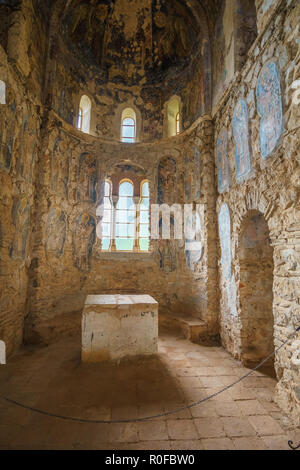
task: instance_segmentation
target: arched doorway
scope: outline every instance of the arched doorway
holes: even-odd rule
[[[273,249],[271,245],[268,226],[266,221],[262,214],[258,212],[251,212],[244,222],[241,234],[239,253],[240,265],[240,292],[241,314],[242,330],[241,335],[242,357],[242,361],[244,365],[251,368],[257,365],[270,354],[274,351],[274,336],[273,299],[273,272],[274,268],[273,255]],[[275,376],[274,367],[274,358],[271,358],[261,370],[271,376]]]

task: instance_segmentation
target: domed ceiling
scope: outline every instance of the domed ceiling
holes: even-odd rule
[[[89,66],[97,67],[104,79],[127,84],[142,84],[160,82],[185,68],[202,47],[203,41],[207,37],[207,20],[199,0],[69,0],[66,4],[62,20],[62,34],[68,46],[81,61]]]

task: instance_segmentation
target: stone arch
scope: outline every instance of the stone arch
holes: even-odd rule
[[[254,367],[269,355],[274,352],[274,327],[273,304],[273,274],[274,268],[273,253],[273,249],[270,238],[270,233],[266,218],[259,210],[250,210],[243,219],[239,236],[239,243],[238,254],[240,273],[239,295],[240,301],[241,333],[241,359],[244,365],[250,367]],[[274,356],[264,366],[265,372],[274,376]]]

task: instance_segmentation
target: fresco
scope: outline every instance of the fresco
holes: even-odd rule
[[[228,156],[228,134],[226,129],[222,129],[219,134],[217,140],[217,154],[218,176],[218,189],[219,193],[224,193],[229,189],[230,181],[230,170]]]
[[[50,254],[52,254],[58,258],[62,256],[64,250],[64,246],[66,238],[66,229],[67,225],[65,212],[56,208],[54,208],[50,211],[47,222],[46,235],[46,251]]]
[[[22,176],[27,182],[31,183],[33,174],[33,167],[37,145],[36,134],[35,120],[32,114],[26,110],[23,122],[22,136],[22,140],[20,148],[19,156],[17,164],[17,170],[20,176]]]
[[[220,209],[218,218],[219,234],[221,250],[221,265],[223,278],[227,280],[231,278],[231,261],[232,263],[231,254],[231,222],[229,209],[227,204],[223,204]]]
[[[235,144],[235,156],[236,178],[238,182],[240,180],[249,174],[251,170],[251,164],[249,142],[249,125],[247,104],[242,98],[237,104],[234,110],[233,119],[233,132]]]
[[[260,125],[260,145],[262,158],[267,158],[275,149],[278,145],[283,132],[283,116],[282,101],[280,79],[278,68],[275,62],[270,62],[264,66],[259,76],[256,92],[258,113],[261,118]]]
[[[200,217],[198,213],[196,213],[195,227],[195,235],[194,239],[190,239],[186,238],[185,243],[185,254],[187,267],[193,272],[195,272],[197,265],[201,259],[203,251],[202,240],[202,230],[201,221]],[[192,225],[192,221],[190,217],[186,220],[188,224]]]
[[[70,156],[65,142],[60,137],[56,139],[52,152],[51,161],[51,188],[57,195],[62,197],[68,199],[68,193],[69,171],[69,164]]]
[[[80,270],[86,272],[90,271],[90,260],[92,252],[96,239],[96,223],[94,218],[88,214],[85,213],[78,217],[75,223],[75,228],[73,240],[74,260],[74,265]]]
[[[185,157],[185,167],[184,184],[185,202],[192,202],[198,200],[201,196],[201,166],[200,155],[198,149],[194,146],[192,155],[187,154]]]
[[[255,214],[248,220],[247,227],[243,235],[242,239],[242,243],[244,247],[249,249],[254,248],[259,245],[260,246],[270,246],[269,229],[267,223],[264,218],[261,214]]]
[[[16,118],[16,101],[15,96],[11,88],[7,86],[6,97],[6,105],[1,106],[0,113],[0,167],[7,171],[9,171],[11,167],[12,158],[15,140]]]
[[[199,29],[198,19],[194,15],[192,9],[183,7],[181,0],[175,0],[158,3],[147,0],[137,0],[129,2],[122,2],[115,0],[106,3],[95,0],[88,2],[84,0],[71,0],[68,4],[63,21],[63,34],[70,47],[77,50],[85,62],[89,60],[96,66],[106,69],[110,75],[129,84],[137,83],[141,77],[147,76],[148,82],[154,80],[157,73],[168,75],[166,72],[169,67],[189,65],[189,52],[199,37]]]
[[[177,265],[177,256],[176,243],[172,235],[174,235],[174,219],[171,215],[170,221],[171,227],[171,240],[164,239],[160,239],[158,243],[158,250],[160,269],[166,273],[170,273],[176,271]],[[160,235],[162,231],[162,217],[159,222]]]
[[[164,204],[162,203],[172,204],[177,203],[176,172],[176,161],[170,157],[166,157],[160,161],[158,169],[158,204]]]
[[[12,221],[15,228],[15,233],[14,237],[13,242],[10,248],[10,254],[11,258],[16,259],[24,260],[26,255],[26,251],[29,232],[30,226],[30,209],[29,202],[25,196],[19,199],[14,203],[12,213]]]
[[[81,202],[91,202],[95,203],[97,198],[96,191],[96,159],[92,154],[88,153],[84,153],[80,156],[77,177],[77,200]]]

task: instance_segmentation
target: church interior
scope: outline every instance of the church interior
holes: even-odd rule
[[[62,449],[139,450],[288,450],[300,442],[300,0],[0,0],[0,450]],[[169,216],[169,232],[164,235],[165,221]]]

